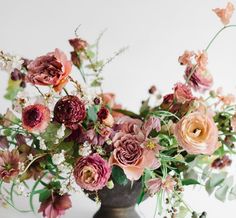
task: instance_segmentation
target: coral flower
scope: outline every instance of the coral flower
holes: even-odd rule
[[[28,65],[28,69],[27,80],[31,83],[37,85],[49,86],[52,85],[55,91],[61,91],[61,90],[65,85],[68,81],[67,77],[68,77],[70,73],[72,68],[72,64],[71,61],[69,61],[64,53],[58,49],[55,49],[55,51],[47,54],[48,55],[41,56],[37,58]]]
[[[191,60],[194,55],[194,52],[192,51],[188,51],[186,50],[182,56],[180,56],[178,60],[181,65],[191,65]]]
[[[50,121],[50,113],[49,109],[45,106],[41,104],[33,104],[35,105],[30,105],[24,108],[22,112],[22,124],[24,128],[31,132],[39,133],[44,131],[47,127]]]
[[[12,180],[18,176],[19,172],[19,164],[20,158],[19,153],[17,150],[13,150],[11,151],[0,151],[0,179],[8,183]]]
[[[194,112],[184,117],[176,124],[175,129],[175,135],[180,146],[182,146],[188,153],[193,154],[203,154],[212,155],[219,145],[218,140],[218,130],[216,125],[214,121],[211,117],[206,114],[198,112]]]
[[[61,195],[53,193],[47,200],[41,203],[38,213],[42,212],[44,217],[47,218],[59,218],[65,214],[65,211],[72,207],[72,204],[68,194]]]
[[[176,85],[175,83],[174,92],[174,99],[178,102],[176,103],[180,103],[185,104],[183,103],[187,102],[191,101],[195,99],[192,94],[191,89],[186,85],[181,83],[177,83]]]
[[[213,10],[220,19],[221,21],[225,26],[229,24],[231,18],[235,8],[234,9],[234,5],[230,2],[229,2],[226,7],[225,9],[221,9],[219,8],[213,9]]]

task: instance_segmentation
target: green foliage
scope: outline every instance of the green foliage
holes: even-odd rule
[[[95,122],[97,121],[97,113],[99,110],[99,106],[95,106],[97,105],[89,107],[87,111],[88,117],[89,120]]]
[[[128,184],[128,180],[129,181],[124,173],[123,169],[121,169],[121,168],[117,166],[113,166],[112,173],[112,177],[115,183],[119,184],[120,185],[124,185]]]
[[[8,81],[8,86],[6,92],[7,93],[3,96],[8,100],[14,100],[16,97],[19,91],[23,90],[22,89],[20,86],[20,82],[22,81],[14,81],[10,79]]]
[[[194,185],[199,185],[200,183],[200,182],[194,179],[184,179],[183,178],[182,183],[183,186]]]
[[[39,202],[45,202],[51,195],[51,191],[47,189],[42,189],[41,191],[40,189],[39,196]]]

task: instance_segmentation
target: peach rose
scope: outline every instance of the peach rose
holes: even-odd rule
[[[188,153],[193,154],[203,154],[212,155],[216,149],[217,149],[219,144],[218,141],[218,130],[216,125],[213,120],[210,116],[203,113],[198,112],[194,112],[184,117],[176,124],[175,128],[174,133],[180,146],[184,148]]]

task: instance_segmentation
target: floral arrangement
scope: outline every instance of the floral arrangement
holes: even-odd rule
[[[45,55],[40,56],[33,60],[11,55],[4,52],[0,52],[0,69],[9,73],[10,77],[5,98],[12,101],[12,108],[0,116],[0,195],[2,203],[9,205],[21,212],[28,212],[17,207],[14,203],[14,197],[20,195],[29,198],[29,211],[35,211],[33,200],[35,196],[39,196],[40,207],[38,211],[46,218],[60,218],[72,205],[69,194],[82,190],[95,193],[105,187],[111,189],[118,184],[124,185],[138,181],[142,181],[142,191],[137,203],[143,202],[144,195],[157,196],[157,213],[179,218],[189,215],[193,218],[206,218],[206,212],[197,212],[192,210],[183,200],[184,187],[190,185],[194,186],[199,185],[204,186],[207,192],[222,201],[236,199],[236,186],[233,181],[233,177],[227,173],[227,167],[231,165],[231,156],[235,154],[236,128],[236,116],[235,97],[231,94],[225,95],[220,87],[216,90],[212,88],[213,78],[207,69],[208,56],[207,51],[216,38],[223,30],[236,26],[229,24],[234,8],[233,3],[228,3],[226,9],[213,9],[224,25],[216,34],[205,49],[198,52],[186,51],[178,60],[183,67],[185,82],[179,82],[175,84],[170,94],[162,96],[154,85],[149,90],[149,98],[143,101],[139,113],[135,113],[125,109],[115,101],[115,95],[111,93],[104,93],[102,87],[103,78],[102,73],[103,68],[127,48],[119,50],[114,56],[104,61],[99,58],[99,43],[103,33],[98,38],[94,45],[78,37],[76,30],[76,38],[69,40],[72,49],[70,61],[65,53],[58,49]],[[84,83],[78,81],[71,74],[73,65],[78,70]],[[27,87],[34,88],[37,94],[27,92]],[[34,181],[33,187],[28,186],[27,181]],[[151,99],[156,99],[157,104],[151,105]]]

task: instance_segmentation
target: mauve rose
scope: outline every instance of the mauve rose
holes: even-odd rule
[[[64,123],[68,128],[75,129],[78,127],[79,122],[83,121],[85,119],[86,115],[86,109],[84,103],[76,96],[68,95],[70,96],[65,96],[60,99],[56,104],[54,108],[54,120],[60,123]]]
[[[33,104],[35,105],[30,105],[24,108],[22,112],[22,126],[27,130],[30,132],[40,133],[45,131],[50,121],[50,113],[49,109],[45,106],[41,104]]]
[[[177,83],[176,85],[175,83],[174,90],[174,98],[177,102],[178,103],[184,104],[183,103],[191,101],[195,99],[192,94],[190,87],[182,83]]]
[[[189,154],[203,154],[212,155],[218,147],[219,146],[218,139],[218,130],[216,125],[214,121],[211,117],[206,114],[198,112],[194,112],[184,117],[176,124],[174,132],[177,140],[180,146],[184,148]]]
[[[55,91],[60,91],[64,87],[68,80],[67,77],[68,77],[70,73],[72,68],[72,64],[71,61],[69,61],[64,53],[58,49],[55,49],[55,51],[47,54],[48,55],[41,56],[37,58],[28,65],[28,68],[27,81],[33,84],[38,85],[48,86],[52,85]]]
[[[117,133],[113,140],[114,140],[114,146],[115,148],[109,160],[110,164],[112,165],[116,165],[122,168],[128,179],[132,181],[134,180],[138,180],[141,176],[143,173],[145,168],[152,168],[156,162],[155,153],[151,150],[146,149],[140,146],[142,145],[143,139],[141,140],[135,135],[127,134],[120,132],[121,133]]]
[[[191,74],[191,77],[188,82],[188,85],[194,89],[196,91],[204,92],[205,91],[210,89],[213,83],[213,78],[211,74],[206,70],[203,70],[198,67],[192,66],[190,66],[186,68],[185,72],[185,76],[184,76],[186,80],[188,79]],[[193,74],[192,72],[193,70]]]
[[[90,191],[96,191],[101,189],[106,186],[109,179],[111,175],[111,168],[107,161],[102,158],[99,154],[96,153],[83,158],[78,159],[74,167],[74,176],[77,184],[83,189]]]
[[[0,151],[0,179],[5,182],[8,183],[17,177],[19,173],[19,163],[20,159],[19,152],[16,150],[9,151],[5,150],[7,151]]]
[[[141,120],[137,119],[134,119],[127,116],[123,116],[116,119],[116,124],[118,124],[121,131],[127,133],[133,134],[137,134],[140,130],[142,125],[143,124]]]
[[[59,218],[65,214],[65,211],[72,207],[72,204],[70,198],[68,194],[60,195],[56,193],[53,193],[47,200],[41,203],[38,213],[42,212],[43,213],[43,217],[50,218]]]

